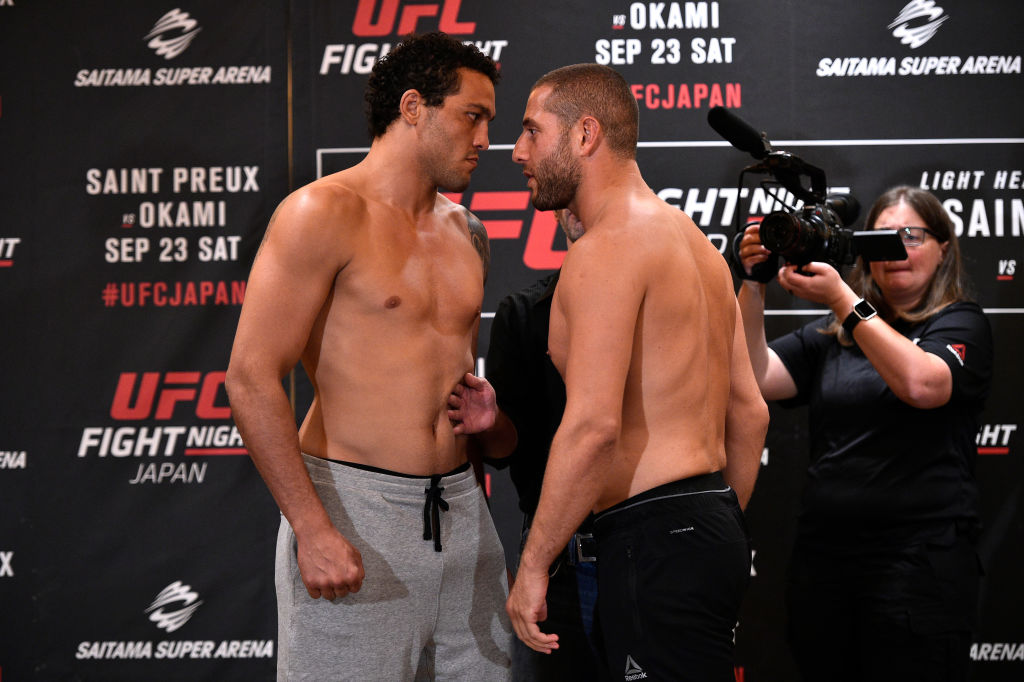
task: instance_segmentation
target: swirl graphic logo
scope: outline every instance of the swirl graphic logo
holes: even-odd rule
[[[149,40],[148,46],[161,56],[168,60],[178,56],[188,48],[198,32],[202,30],[194,19],[186,12],[182,12],[179,8],[175,8],[159,19],[143,40]]]
[[[902,44],[908,45],[913,49],[920,47],[933,37],[939,28],[949,17],[944,15],[943,7],[936,7],[934,0],[914,0],[903,8],[899,14],[887,28],[893,29],[892,35],[900,40]],[[921,19],[928,19],[927,23],[911,27],[911,23]]]
[[[180,581],[175,581],[163,589],[145,611],[150,614],[149,619],[156,624],[158,628],[165,630],[169,633],[176,631],[184,625],[203,602],[198,600],[198,595],[189,585],[185,585]],[[181,604],[182,608],[175,610],[170,610],[163,608],[175,604]]]

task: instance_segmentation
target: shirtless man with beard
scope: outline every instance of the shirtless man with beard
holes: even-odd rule
[[[730,272],[725,260],[688,216],[659,199],[644,181],[635,160],[639,111],[626,81],[612,69],[589,63],[557,69],[538,80],[529,97],[513,160],[522,164],[536,209],[570,208],[585,230],[566,255],[552,304],[548,348],[566,384],[566,408],[550,451],[540,499],[507,606],[518,637],[538,652],[557,649],[557,633],[542,633],[536,623],[544,619],[548,569],[586,515],[593,511],[598,571],[597,615],[608,670],[657,679],[733,680],[732,633],[749,578],[750,550],[741,509],[752,493],[769,416],[753,376]]]

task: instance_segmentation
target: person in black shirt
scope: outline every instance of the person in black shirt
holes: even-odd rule
[[[508,295],[499,304],[492,324],[486,360],[486,376],[496,392],[498,407],[514,428],[486,451],[489,463],[499,468],[508,467],[524,518],[522,540],[524,545],[538,501],[550,445],[561,420],[566,400],[564,382],[548,356],[548,331],[552,297],[560,274],[556,271],[519,291]],[[596,586],[596,571],[590,548],[590,518],[578,530],[567,549],[551,568],[546,627],[559,634],[560,648],[550,656],[536,652],[517,639],[513,654],[513,679],[558,682],[575,679],[598,680],[600,674],[599,661],[591,642]],[[557,219],[570,244],[582,234],[578,221],[567,209],[556,211]]]
[[[804,680],[966,680],[981,569],[974,549],[980,527],[977,483],[974,474],[978,417],[991,384],[993,351],[990,326],[981,308],[968,299],[958,243],[951,221],[939,201],[925,190],[899,185],[882,194],[869,212],[865,229],[898,229],[907,249],[906,261],[857,262],[847,284],[830,264],[813,263],[801,267],[810,277],[789,264],[779,270],[778,282],[794,295],[829,307],[832,313],[768,344],[764,333],[764,284],[744,279],[739,296],[748,346],[763,397],[809,406],[810,462],[801,506],[787,598],[790,643]],[[769,256],[752,225],[741,240],[740,255],[746,272]]]

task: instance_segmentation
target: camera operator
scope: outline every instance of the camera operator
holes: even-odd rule
[[[857,261],[846,283],[830,264],[785,265],[777,272],[780,286],[798,297],[829,307],[831,314],[766,344],[764,328],[765,284],[744,279],[739,297],[748,348],[763,398],[809,407],[810,458],[788,583],[789,640],[804,680],[966,680],[981,570],[975,547],[980,527],[978,493],[974,472],[978,415],[990,388],[993,352],[990,326],[981,308],[969,300],[957,239],[948,215],[934,195],[915,187],[897,186],[880,195],[868,214],[865,230],[897,229],[909,255],[905,261]],[[747,227],[738,251],[745,272],[774,256],[760,244],[758,226]]]

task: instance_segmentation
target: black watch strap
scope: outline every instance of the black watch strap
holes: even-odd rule
[[[854,327],[863,320],[868,320],[877,315],[877,311],[869,302],[862,298],[855,303],[853,309],[842,322],[842,326],[848,334],[852,337]]]

